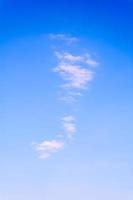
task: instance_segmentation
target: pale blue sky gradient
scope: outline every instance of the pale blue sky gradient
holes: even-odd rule
[[[106,1],[89,1],[85,3],[79,1],[76,5],[72,2],[61,4],[57,0],[47,4],[42,1],[17,3],[14,1],[6,1],[1,4],[0,11],[0,23],[1,27],[0,36],[0,86],[1,90],[0,97],[0,181],[0,199],[5,200],[107,200],[133,200],[133,126],[132,122],[133,116],[133,40],[132,36],[133,32],[132,24],[133,16],[133,5],[132,1],[110,1],[113,3],[106,3]],[[57,41],[52,41],[47,38],[49,33],[57,34],[58,33],[69,34],[79,38],[80,42],[72,47],[67,47],[76,54],[87,50],[100,63],[95,71],[95,78],[89,85],[87,89],[75,104],[69,106],[58,100],[59,92],[59,87],[61,80],[57,74],[51,70],[56,66],[57,61],[54,55],[53,46],[58,46]],[[51,140],[59,133],[60,127],[60,118],[65,114],[72,112],[77,116],[77,132],[71,142],[62,150],[54,154],[48,159],[43,160],[39,159],[37,153],[31,144],[34,141]],[[61,50],[65,46],[59,46]]]

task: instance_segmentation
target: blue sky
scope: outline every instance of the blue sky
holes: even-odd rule
[[[133,127],[132,123],[133,113],[133,96],[132,92],[133,84],[133,36],[133,27],[132,23],[133,17],[133,0],[123,1],[107,1],[103,0],[85,1],[61,1],[57,0],[44,3],[44,1],[25,1],[21,2],[10,0],[0,0],[0,25],[1,29],[0,34],[0,84],[1,88],[0,99],[0,161],[1,165],[0,170],[0,196],[2,200],[73,200],[73,199],[80,200],[129,200],[133,199],[133,148],[132,144],[133,138]]]

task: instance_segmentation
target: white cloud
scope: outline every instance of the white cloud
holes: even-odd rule
[[[72,138],[72,137],[76,132],[77,131],[75,123],[75,117],[74,117],[70,115],[68,116],[66,116],[62,118],[62,121],[63,127],[67,135],[68,139]]]
[[[97,61],[93,60],[89,54],[86,54],[86,62],[89,66],[96,67],[99,63]]]
[[[71,123],[66,123],[65,121],[64,126],[65,130],[69,133],[69,137],[73,136],[71,135],[73,134],[77,131],[76,130],[75,124]]]
[[[85,89],[88,83],[92,81],[94,76],[93,70],[89,67],[96,66],[97,64],[97,62],[91,59],[91,57],[87,54],[80,56],[75,56],[68,52],[63,53],[55,52],[56,57],[58,58],[58,62],[56,67],[55,67],[54,71],[59,73],[65,82],[65,83],[63,86],[64,88],[69,89]]]
[[[61,52],[55,52],[55,54],[60,61],[60,62],[65,63],[63,62],[78,63],[80,62],[80,64],[86,64],[92,67],[96,66],[98,65],[98,61],[97,63],[94,59],[93,60],[89,54],[79,55],[81,56],[72,55],[71,53],[67,52],[59,53]]]
[[[75,117],[71,115],[69,115],[64,117],[61,119],[65,122],[70,122],[75,121]]]
[[[69,52],[68,50],[60,52],[56,51],[55,54],[57,58],[57,64],[54,68],[54,71],[60,75],[63,81],[63,84],[61,84],[62,89],[61,92],[66,95],[62,95],[60,99],[62,99],[67,103],[74,103],[77,98],[77,97],[82,95],[82,90],[86,89],[89,83],[91,83],[94,77],[94,71],[95,67],[99,64],[88,54],[78,54],[80,55],[72,54],[69,49]],[[76,120],[74,116],[70,115],[67,115],[61,119],[61,121],[63,133],[57,134],[56,137],[57,139],[53,140],[49,140],[43,141],[39,143],[33,143],[34,148],[38,152],[41,159],[45,159],[51,156],[52,154],[57,152],[62,149],[71,139],[75,134],[77,131],[77,127],[75,122]],[[62,34],[49,34],[50,39],[55,41],[57,45],[55,46],[57,47],[59,43],[57,42],[60,42],[62,48],[62,45],[65,50],[68,45],[70,50],[70,45],[72,46],[73,42],[77,42],[78,40],[77,38],[70,35]],[[71,51],[73,50],[72,48]]]
[[[44,159],[45,159],[51,156],[51,154],[52,154],[60,150],[64,147],[64,143],[62,141],[52,140],[50,141],[43,141],[39,143],[33,143],[33,145],[35,148],[35,149],[39,154],[39,158]]]
[[[63,79],[66,83],[62,86],[65,88],[74,89],[84,89],[87,85],[93,78],[93,72],[90,70],[82,67],[78,65],[73,65],[68,63],[68,64],[66,63],[62,64],[64,63],[59,63],[59,65],[55,68],[55,72],[59,72]]]
[[[49,34],[49,38],[52,40],[57,40],[66,42],[68,44],[72,44],[73,42],[77,42],[78,40],[78,38],[72,36],[67,34],[51,34],[53,33]]]
[[[59,100],[60,100],[68,104],[72,104],[75,103],[78,98],[82,96],[82,93],[77,91],[69,91],[68,89],[67,94],[65,91],[65,96],[60,97]]]
[[[58,52],[55,52],[56,55],[59,60],[63,62],[63,61],[67,61],[75,63],[76,62],[84,61],[84,57],[80,56],[75,56],[67,52],[65,52],[62,54]]]

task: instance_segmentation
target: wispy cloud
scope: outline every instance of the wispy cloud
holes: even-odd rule
[[[85,89],[88,83],[92,81],[94,77],[94,73],[93,70],[88,66],[92,66],[97,65],[97,62],[90,59],[88,55],[86,55],[80,56],[82,55],[75,56],[68,52],[63,53],[55,52],[55,54],[58,60],[57,66],[54,69],[54,71],[59,73],[64,81],[65,81],[65,84],[63,86],[64,88],[75,89]]]
[[[77,130],[75,122],[75,117],[70,115],[66,116],[62,118],[62,123],[64,130],[67,135],[67,138],[70,139],[71,139],[76,132]]]
[[[51,34],[53,33],[49,34],[49,38],[52,40],[64,41],[66,44],[71,44],[78,41],[78,38],[76,37],[74,37],[68,34]]]
[[[75,56],[71,54],[68,52],[61,53],[57,52],[55,52],[55,54],[57,57],[61,62],[65,62],[66,61],[67,62],[68,61],[73,63],[78,62],[84,61],[84,57],[80,56]]]
[[[72,139],[77,130],[76,131],[75,117],[71,115],[65,115],[61,120],[62,127],[63,129],[63,133],[59,135],[57,135],[57,138],[60,138],[60,140],[45,140],[41,142],[33,142],[32,145],[38,154],[40,159],[46,159],[50,157],[53,154],[63,149],[65,145],[68,140]],[[67,140],[64,139],[66,138]]]
[[[59,63],[59,65],[55,68],[55,72],[59,72],[61,76],[66,83],[63,86],[64,88],[69,89],[85,89],[85,87],[89,81],[90,82],[93,78],[93,73],[92,71],[81,67],[82,66],[77,65],[73,65],[65,63]]]
[[[60,150],[64,147],[64,143],[62,141],[52,140],[50,141],[43,141],[39,143],[32,143],[32,144],[37,152],[39,153],[39,158],[44,159],[45,159],[51,156],[51,154],[52,154]]]
[[[61,90],[65,95],[61,95],[61,99],[63,99],[65,103],[73,103],[77,97],[81,96],[84,90],[87,89],[88,85],[93,81],[95,72],[95,68],[98,64],[98,62],[94,59],[93,59],[91,55],[87,53],[85,54],[81,54],[73,53],[71,52],[75,52],[72,47],[73,43],[78,41],[78,39],[77,38],[70,35],[64,34],[49,34],[49,38],[53,41],[53,40],[62,42],[64,44],[62,45],[61,46],[62,50],[58,51],[57,49],[54,53],[57,59],[57,63],[53,70],[55,72],[60,75],[61,78],[63,82],[60,86]],[[49,158],[52,154],[64,148],[64,147],[70,139],[71,140],[76,133],[77,131],[76,118],[72,115],[67,115],[62,118],[61,119],[61,124],[63,133],[61,134],[57,134],[56,136],[57,140],[43,141],[39,143],[32,143],[35,149],[39,154],[39,158],[44,159]],[[69,50],[66,50],[68,46],[69,44]],[[65,49],[65,45],[67,46]],[[71,51],[70,49],[71,46]]]
[[[87,53],[83,55],[77,55],[79,56],[75,55],[70,54],[72,53],[66,52],[61,53],[59,52],[55,52],[55,54],[60,61],[60,62],[65,63],[63,62],[76,63],[80,62],[80,64],[86,64],[92,67],[94,67],[98,65],[98,62],[91,58],[91,57],[92,56]]]
[[[86,53],[85,58],[86,56],[85,61],[89,66],[94,67],[95,67],[99,64],[96,60],[92,59],[91,55],[87,54]]]

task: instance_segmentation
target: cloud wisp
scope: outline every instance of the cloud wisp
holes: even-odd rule
[[[43,141],[39,143],[32,143],[32,144],[35,149],[39,154],[39,158],[41,159],[45,159],[50,157],[52,154],[57,152],[62,149],[63,149],[64,145],[64,142],[56,140],[53,140],[49,141]]]
[[[94,67],[98,65],[98,62],[91,58],[91,54],[90,56],[88,53],[81,55],[75,56],[77,55],[72,55],[71,53],[67,52],[65,52],[61,53],[57,51],[56,53],[55,51],[55,54],[60,61],[64,62],[75,63],[79,62],[83,64],[86,64],[92,67]]]
[[[62,125],[65,133],[68,139],[71,139],[75,134],[77,130],[75,122],[75,117],[70,115],[63,117],[62,120]]]
[[[78,38],[76,37],[74,37],[68,34],[55,34],[51,33],[50,35],[49,33],[49,39],[51,40],[62,41],[69,45],[72,45],[70,44],[74,43],[78,41]]]

